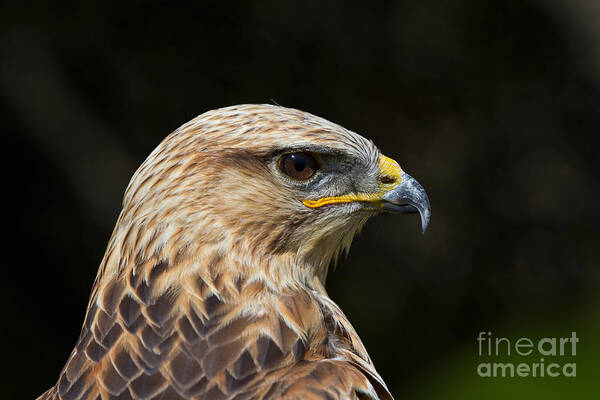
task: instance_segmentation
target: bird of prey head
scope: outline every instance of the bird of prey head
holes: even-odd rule
[[[240,105],[207,112],[180,127],[156,148],[133,176],[124,197],[123,208],[98,272],[81,336],[56,385],[41,398],[100,399],[249,399],[278,398],[318,399],[391,398],[359,338],[344,314],[326,295],[324,284],[328,268],[370,216],[385,212],[419,212],[424,232],[430,219],[429,201],[421,185],[401,169],[397,162],[382,155],[372,142],[329,121],[301,111],[270,105]]]

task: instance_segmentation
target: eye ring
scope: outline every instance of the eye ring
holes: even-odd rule
[[[320,168],[320,167],[314,156],[306,152],[298,152],[296,153],[288,153],[281,156],[278,163],[281,172],[291,178],[300,181],[306,181],[312,177]]]

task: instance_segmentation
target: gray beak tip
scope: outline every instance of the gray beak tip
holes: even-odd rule
[[[424,188],[420,185],[418,181],[406,173],[401,174],[402,181],[399,185],[387,192],[382,198],[384,202],[384,210],[395,213],[413,213],[418,212],[421,218],[422,230],[423,235],[429,226],[431,213],[429,200]]]
[[[428,228],[430,220],[430,212],[425,213],[427,214],[421,214],[422,232],[422,234],[426,234],[425,233]]]

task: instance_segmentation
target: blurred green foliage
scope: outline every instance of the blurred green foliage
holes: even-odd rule
[[[539,377],[496,377],[482,378],[475,372],[480,362],[511,363],[515,365],[522,363],[540,363],[540,356],[535,349],[530,356],[520,356],[513,350],[510,356],[506,356],[505,347],[500,347],[503,355],[496,357],[493,349],[491,357],[478,356],[478,345],[474,334],[471,341],[440,355],[439,360],[434,363],[416,379],[397,393],[397,398],[428,399],[507,399],[530,399],[534,398],[555,399],[597,399],[599,390],[600,370],[597,366],[600,356],[600,314],[597,300],[573,314],[564,310],[547,319],[515,320],[493,332],[494,337],[507,337],[513,342],[522,337],[531,338],[535,343],[542,338],[570,337],[572,332],[576,332],[579,339],[576,355],[571,356],[568,349],[565,356],[549,356],[543,357],[546,364],[554,362],[562,366],[566,363],[576,363],[577,377]]]

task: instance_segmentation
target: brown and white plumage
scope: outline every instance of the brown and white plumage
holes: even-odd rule
[[[269,105],[242,105],[206,112],[178,129],[157,147],[134,175],[125,194],[122,210],[96,278],[81,335],[58,380],[40,399],[387,399],[392,398],[352,325],[323,289],[328,267],[369,217],[384,210],[421,212],[425,227],[429,217],[428,202],[421,187],[391,160],[383,157],[371,142],[333,123],[301,111]],[[313,154],[319,161],[319,170],[307,181],[295,180],[281,172],[279,161],[283,155],[296,152]]]

